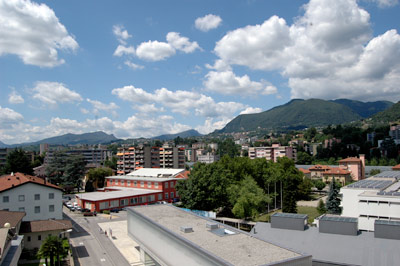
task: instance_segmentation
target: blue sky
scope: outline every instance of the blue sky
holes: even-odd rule
[[[318,98],[327,99],[348,98],[365,101],[383,100],[400,101],[400,67],[399,0],[320,0],[302,1],[298,0],[196,1],[44,1],[0,0],[0,141],[10,144],[36,140],[67,133],[81,133],[101,130],[121,138],[149,137],[167,133],[174,133],[193,128],[205,134],[220,128],[240,113],[260,112],[285,103],[294,98]]]

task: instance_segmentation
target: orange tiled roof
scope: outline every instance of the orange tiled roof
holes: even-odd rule
[[[339,160],[339,163],[348,162],[354,162],[359,163],[362,161],[358,158],[356,157],[350,157],[345,159]]]
[[[397,165],[392,167],[392,170],[400,170],[400,164]]]
[[[323,175],[346,175],[350,174],[350,171],[337,167],[335,167],[323,173]]]
[[[6,175],[0,176],[0,192],[28,183],[32,183],[36,184],[50,187],[61,190],[61,188],[48,182],[47,182],[43,179],[42,178],[24,174],[19,172],[12,175]]]
[[[188,178],[188,173],[189,175],[190,171],[185,170],[187,171],[182,172],[184,173],[180,173],[175,177],[178,178]]]

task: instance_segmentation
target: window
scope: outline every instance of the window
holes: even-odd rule
[[[174,192],[171,192],[170,195],[171,199],[174,198]]]
[[[155,182],[154,184],[155,188],[158,188],[158,182]]]
[[[123,206],[128,205],[128,199],[124,199],[120,200],[120,206]]]
[[[54,212],[54,209],[55,211],[54,205],[49,205],[49,212]]]
[[[137,204],[137,198],[131,198],[130,200],[130,204]]]
[[[148,188],[151,188],[151,182],[148,182],[147,184]]]
[[[19,201],[21,202],[25,201],[25,196],[23,195],[19,195],[18,198]]]
[[[127,181],[127,185],[130,186],[131,186],[131,181]]]
[[[113,180],[111,179],[109,179],[109,185],[112,185],[113,184]]]
[[[165,193],[165,199],[168,199],[168,193]]]
[[[35,206],[34,211],[34,213],[40,213],[40,206]]]
[[[54,199],[54,193],[49,193],[49,199]]]
[[[35,200],[40,200],[40,194],[35,194],[34,197]]]
[[[167,190],[168,186],[168,182],[165,182],[165,187]]]
[[[41,241],[41,235],[38,235],[38,240]]]
[[[172,180],[170,183],[170,188],[173,188],[174,186],[174,182]]]
[[[160,194],[162,193],[158,194],[158,200],[162,200],[162,194]]]
[[[140,184],[142,188],[143,186],[144,188],[144,182],[142,180]]]
[[[3,203],[8,203],[9,201],[9,196],[3,196]]]
[[[134,185],[136,188],[137,184],[137,181],[134,181]]]
[[[123,185],[124,185],[124,180],[120,180],[120,184]]]
[[[23,207],[19,207],[19,211],[21,212],[25,212],[25,208]]]
[[[31,236],[28,236],[27,239],[28,242],[32,241],[31,240]]]

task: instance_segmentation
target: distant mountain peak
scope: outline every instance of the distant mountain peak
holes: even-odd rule
[[[203,136],[199,132],[193,129],[191,129],[189,130],[174,134],[166,134],[154,137],[151,139],[155,139],[162,140],[162,141],[171,140],[177,138],[178,136],[182,138],[192,137]]]

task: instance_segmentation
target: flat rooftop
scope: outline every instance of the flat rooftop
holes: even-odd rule
[[[113,176],[107,177],[107,179],[117,179],[121,180],[142,181],[163,182],[165,181],[180,180],[184,180],[181,178],[174,178],[173,176],[169,177],[160,177],[142,176],[135,176],[131,175],[127,174],[129,175]]]
[[[185,171],[185,169],[174,169],[156,168],[143,168],[132,172],[126,175],[132,176],[149,177],[158,177],[163,175],[167,175],[174,176],[180,173]]]
[[[113,199],[127,197],[137,196],[150,194],[162,192],[158,190],[139,189],[131,188],[125,188],[117,191],[101,192],[94,192],[82,193],[76,194],[77,197],[83,200],[93,201]],[[118,187],[109,187],[114,189],[118,189]]]
[[[261,265],[278,263],[279,262],[307,256],[283,247],[256,238],[247,233],[185,211],[170,205],[151,205],[146,206],[140,206],[129,208],[132,211],[154,222],[160,227],[166,229],[176,236],[191,242],[196,246],[234,265]],[[219,224],[219,228],[212,230],[206,227],[207,223]],[[189,233],[185,233],[180,230],[182,226],[186,227],[190,227],[194,230]]]
[[[388,266],[397,265],[400,260],[400,241],[398,240],[375,238],[373,232],[363,232],[356,236],[322,233],[319,232],[317,227],[311,227],[304,231],[288,230],[284,229],[272,228],[270,223],[257,223],[251,232],[255,236],[267,241],[303,252],[313,256],[313,260],[338,263],[339,265],[343,264],[347,265],[380,266]]]

